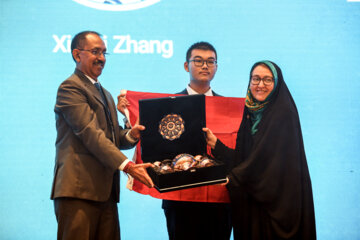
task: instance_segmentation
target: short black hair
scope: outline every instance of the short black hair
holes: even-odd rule
[[[100,37],[102,36],[98,32],[92,31],[82,31],[74,36],[71,43],[71,55],[73,51],[73,50],[77,48],[81,48],[84,44],[85,39],[86,41],[86,36],[89,34],[94,34]],[[75,60],[72,54],[74,62]]]
[[[217,53],[215,49],[211,44],[207,42],[202,41],[200,42],[194,43],[194,44],[190,46],[191,47],[187,50],[186,57],[186,62],[189,62],[189,60],[191,56],[192,50],[196,49],[207,50],[213,51],[215,53],[216,61],[217,59]]]

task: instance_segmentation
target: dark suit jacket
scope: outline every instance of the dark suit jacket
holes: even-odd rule
[[[98,90],[83,73],[76,69],[74,73],[66,80],[61,84],[58,90],[55,109],[57,136],[56,143],[56,156],[54,172],[54,178],[51,195],[51,199],[62,197],[68,197],[98,201],[105,201],[109,199],[113,186],[116,196],[116,200],[119,201],[119,173],[118,168],[127,157],[118,148],[127,149],[133,146],[126,140],[125,135],[129,130],[124,130],[119,126],[115,104],[111,95],[108,91],[104,89],[104,93],[108,103],[114,128],[115,142],[111,141],[112,135],[111,126],[106,119],[104,103]]]
[[[188,93],[186,87],[184,90],[178,93],[175,94],[184,94],[188,95]],[[216,93],[212,90],[213,95],[216,96],[222,96]]]

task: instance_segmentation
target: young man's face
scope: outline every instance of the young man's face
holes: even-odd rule
[[[216,56],[214,51],[209,50],[193,49],[190,57],[189,62],[185,62],[184,65],[185,70],[190,73],[190,81],[195,83],[199,83],[201,84],[206,83],[210,84],[210,82],[213,78],[217,70]]]

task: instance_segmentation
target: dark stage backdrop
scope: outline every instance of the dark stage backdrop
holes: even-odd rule
[[[169,93],[178,92],[185,88],[190,78],[183,68],[187,48],[194,42],[205,40],[213,44],[218,52],[218,72],[212,83],[213,89],[222,96],[245,97],[250,67],[255,61],[266,59],[274,61],[282,68],[285,80],[297,104],[301,120],[309,168],[313,186],[318,236],[320,240],[343,239],[360,239],[360,196],[359,192],[360,176],[359,146],[360,126],[359,120],[360,102],[360,2],[341,0],[293,0],[289,1],[249,0],[210,1],[206,0],[113,0],[106,4],[99,0],[26,1],[0,0],[0,130],[0,239],[32,239],[43,240],[56,239],[56,221],[53,210],[53,202],[49,199],[53,173],[55,149],[55,119],[53,110],[57,86],[73,72],[75,66],[69,51],[71,38],[78,32],[85,30],[94,30],[102,33],[110,53],[100,81],[116,97],[122,89],[150,92]],[[160,200],[132,192],[125,188],[126,176],[122,175],[122,191],[119,212],[123,239],[148,239],[161,240],[167,238],[166,226]],[[132,157],[134,151],[126,151],[127,156]]]

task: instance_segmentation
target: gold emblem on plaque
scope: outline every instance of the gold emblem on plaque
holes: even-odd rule
[[[180,138],[180,137],[185,130],[185,123],[181,116],[177,114],[168,114],[160,121],[159,128],[159,132],[162,136],[163,138],[171,141]]]

